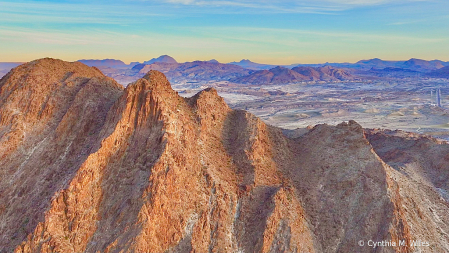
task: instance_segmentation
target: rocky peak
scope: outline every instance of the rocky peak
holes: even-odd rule
[[[143,79],[145,79],[149,81],[152,85],[157,86],[161,86],[166,87],[166,86],[170,87],[170,84],[165,76],[162,72],[154,70],[150,70],[147,74],[143,76]]]
[[[449,209],[447,205],[448,145],[424,138],[408,139],[397,133],[393,136],[363,130],[354,120],[336,126],[318,125],[296,138],[287,138],[280,129],[267,125],[255,116],[244,111],[231,110],[212,87],[186,99],[176,94],[162,73],[153,70],[124,90],[96,70],[79,64],[45,60],[47,67],[40,70],[13,74],[2,80],[2,93],[0,139],[0,251],[10,252],[280,252],[370,252],[373,248],[356,244],[361,240],[386,241],[402,239],[427,240],[435,252],[449,252],[448,240],[440,235],[449,233]],[[413,247],[382,247],[381,252],[412,252]],[[36,119],[22,116],[28,114],[41,115],[42,131],[35,131]],[[27,96],[29,87],[52,87],[35,92],[31,100]],[[52,84],[36,76],[45,76],[57,81]],[[65,78],[65,73],[75,73]]]
[[[0,187],[3,191],[0,195],[0,252],[13,252],[15,246],[21,243],[24,237],[35,229],[39,221],[44,220],[45,212],[50,208],[51,200],[56,193],[67,187],[81,165],[93,150],[100,145],[100,133],[105,122],[108,111],[123,91],[123,87],[97,70],[80,63],[73,63],[47,58],[20,65],[1,80],[0,105],[0,178],[7,178],[11,180],[0,180]],[[34,208],[26,207],[33,202]],[[3,205],[8,205],[7,211]]]
[[[215,88],[211,87],[203,90],[197,93],[197,94],[187,100],[195,106],[198,107],[198,103],[202,103],[204,100],[206,103],[215,104],[220,104],[219,107],[224,107],[222,106],[228,107],[224,100],[221,96],[219,96],[217,91]],[[202,102],[197,102],[200,101]]]
[[[96,68],[90,67],[78,62],[72,63],[49,58],[44,58],[27,63],[19,66],[10,71],[10,73],[0,80],[0,112],[2,116],[0,126],[6,127],[10,126],[14,129],[19,129],[28,128],[29,130],[42,131],[45,126],[55,126],[62,118],[68,110],[70,104],[85,87],[89,87],[94,83],[107,90],[115,90],[119,91],[124,90],[122,86],[118,84],[112,79],[105,76]]]
[[[4,95],[5,89],[14,90],[19,87],[10,85],[20,85],[20,83],[28,83],[33,86],[33,83],[40,84],[42,88],[50,86],[53,84],[62,83],[70,79],[81,78],[106,77],[96,68],[89,67],[79,62],[72,63],[50,58],[45,58],[37,60],[19,66],[11,70],[5,77],[0,80],[0,86],[2,90],[2,94]]]
[[[219,120],[222,124],[225,120],[230,109],[222,97],[219,96],[215,88],[208,88],[198,93],[192,97],[187,99],[187,101],[194,109],[201,122],[211,127]]]
[[[350,120],[347,122],[343,122],[337,125],[337,127],[342,128],[348,128],[352,131],[356,132],[357,133],[363,133],[363,127],[355,121],[354,120]]]

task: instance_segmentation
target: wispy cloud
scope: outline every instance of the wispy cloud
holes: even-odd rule
[[[392,25],[397,26],[406,25],[423,24],[427,23],[428,24],[438,24],[447,23],[449,16],[435,15],[430,14],[423,18],[409,18],[390,23],[387,25]]]
[[[418,52],[438,57],[445,53],[447,58],[448,29],[447,0],[256,0],[131,0],[89,1],[23,0],[16,2],[0,0],[0,56],[8,57],[13,61],[19,52],[25,55],[37,52],[47,55],[57,54],[62,56],[70,53],[78,57],[111,57],[119,55],[134,61],[163,54],[183,55],[191,60],[199,57],[210,58],[245,58],[269,57],[282,60],[292,55],[302,56],[307,55],[314,62],[319,54],[322,60],[332,56],[342,60],[368,55],[378,57],[395,54],[410,58]]]
[[[375,5],[389,3],[400,2],[397,0],[328,0],[325,2],[328,2],[345,5]]]
[[[261,0],[186,0],[163,0],[164,2],[174,4],[189,5],[203,7],[238,7],[270,10],[276,12],[295,12],[318,13],[329,14],[327,13],[346,10],[350,8],[354,8],[358,6],[365,6],[387,4],[407,3],[421,1],[433,1],[431,0],[303,0],[299,1],[291,0],[273,0],[271,1]]]
[[[147,47],[160,47],[188,49],[222,49],[234,47],[240,43],[238,42],[231,43],[215,38],[210,38],[206,39],[192,35],[165,34],[153,32],[149,33],[137,34],[126,32],[115,32],[106,30],[94,29],[83,30],[75,32],[71,31],[65,31],[46,29],[40,30],[24,28],[12,28],[0,26],[0,42],[5,41],[23,43],[27,43],[31,41],[35,44],[71,46],[106,46],[116,48],[118,50],[122,47],[135,47],[141,49]]]
[[[140,20],[135,17],[147,17],[162,16],[161,12],[155,12],[121,4],[114,4],[106,5],[79,3],[57,3],[45,2],[41,3],[31,2],[2,2],[0,10],[0,21],[21,23],[26,22],[41,22],[52,23],[99,24],[125,24],[132,19],[133,21]]]
[[[43,44],[58,45],[94,45],[115,44],[114,40],[112,40],[113,36],[109,36],[109,40],[103,36],[104,34],[100,36],[93,36],[90,34],[71,33],[67,32],[46,30],[40,31],[30,29],[20,28],[16,28],[12,29],[8,27],[0,27],[0,41],[5,40],[15,42],[30,42]]]
[[[245,0],[165,0],[166,3],[190,6],[194,6],[200,8],[235,8],[233,12],[242,12],[242,8],[252,10],[256,10],[260,12],[289,13],[304,13],[327,14],[332,14],[336,12],[344,10],[343,6],[329,3],[325,5],[310,1],[299,2],[290,0],[267,1],[263,0],[259,1]]]
[[[437,43],[449,40],[449,37],[437,37],[433,38],[425,37],[418,37],[389,34],[354,32],[341,32],[317,31],[294,29],[284,29],[256,27],[202,27],[201,32],[207,32],[206,36],[216,36],[228,39],[244,40],[263,43],[264,42],[269,42],[294,46],[298,46],[306,44],[306,39],[324,41],[329,40],[330,44],[334,42],[333,39],[339,39],[340,41],[357,42],[384,43],[401,44],[422,44]],[[198,31],[198,28],[191,28],[191,32]]]
[[[399,26],[403,25],[407,25],[419,23],[425,22],[425,20],[414,20],[410,21],[402,21],[390,23],[389,25]]]

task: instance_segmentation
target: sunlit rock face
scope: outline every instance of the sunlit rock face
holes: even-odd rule
[[[16,67],[0,81],[0,252],[445,252],[449,250],[447,234],[448,230],[447,178],[448,170],[446,160],[448,145],[429,138],[376,130],[365,130],[353,120],[336,126],[318,125],[300,134],[286,136],[282,130],[268,125],[250,113],[230,109],[215,89],[207,89],[190,98],[181,98],[161,72],[151,70],[142,78],[124,88],[98,70],[79,63],[71,63],[50,59],[42,59]]]

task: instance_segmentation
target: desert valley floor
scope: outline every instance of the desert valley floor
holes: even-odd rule
[[[345,82],[306,84],[269,85],[262,86],[230,85],[226,83],[211,83],[203,85],[196,89],[191,86],[186,89],[184,85],[174,85],[181,95],[187,97],[192,96],[201,89],[210,86],[216,88],[218,92],[232,108],[248,110],[269,124],[288,129],[304,128],[308,126],[325,123],[333,125],[353,119],[366,128],[398,129],[411,132],[431,135],[437,138],[449,140],[449,111],[445,107],[449,108],[449,91],[447,87],[448,79],[420,79],[410,78],[404,79],[383,80],[362,82]],[[431,90],[441,87],[443,107],[435,107],[435,101],[431,97]],[[446,106],[443,101],[447,101]]]

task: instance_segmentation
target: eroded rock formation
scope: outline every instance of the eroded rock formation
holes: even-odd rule
[[[81,64],[49,59],[42,59],[22,65],[14,69],[0,81],[0,244],[1,252],[415,252],[444,252],[449,250],[448,239],[447,166],[445,162],[449,146],[434,140],[396,136],[380,131],[366,131],[353,120],[336,126],[318,125],[297,137],[287,137],[281,129],[267,125],[250,113],[230,109],[214,89],[207,89],[190,98],[182,98],[173,90],[164,75],[157,71],[151,71],[125,89],[96,69]],[[385,241],[407,240],[407,245],[379,247],[359,246],[360,240]],[[431,246],[420,248],[408,245],[408,240],[428,241]],[[430,165],[425,163],[428,156],[421,151],[433,147],[434,162]],[[413,149],[403,149],[407,144]]]

